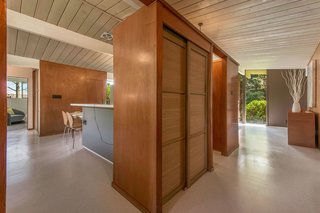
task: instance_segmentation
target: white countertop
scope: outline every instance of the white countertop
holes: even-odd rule
[[[105,108],[112,109],[114,108],[113,105],[103,104],[88,104],[74,103],[69,104],[72,106],[84,107],[99,108]]]

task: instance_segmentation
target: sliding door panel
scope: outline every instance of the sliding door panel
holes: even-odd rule
[[[187,152],[187,186],[189,186],[206,171],[207,167],[207,87],[206,80],[208,65],[208,53],[192,43],[188,41],[187,54],[187,91]]]
[[[163,36],[163,57],[162,88],[162,203],[168,201],[171,197],[185,186],[185,155],[186,123],[186,41],[174,33],[166,29],[165,28]]]

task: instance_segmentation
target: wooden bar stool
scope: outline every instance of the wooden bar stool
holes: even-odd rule
[[[73,118],[71,114],[68,112],[66,112],[66,113],[68,120],[70,129],[72,134],[73,144],[73,149],[74,147],[75,141],[75,137],[74,133],[77,132],[79,132],[79,134],[82,130],[82,124],[79,122],[75,123]]]

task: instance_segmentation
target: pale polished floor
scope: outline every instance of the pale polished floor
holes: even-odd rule
[[[188,190],[182,191],[164,206],[163,212],[192,212],[243,213],[268,212],[313,213],[320,212],[320,153],[318,149],[314,149],[291,146],[287,145],[286,128],[279,128],[255,126],[241,126],[240,149],[236,151],[229,157],[222,157],[218,153],[214,153],[214,171],[206,174]],[[111,187],[112,175],[112,165],[81,148],[79,140],[74,151],[71,147],[71,141],[67,144],[63,141],[61,135],[42,138],[40,139],[31,133],[24,130],[17,130],[8,132],[8,192],[7,207],[8,213],[72,213],[139,212]]]

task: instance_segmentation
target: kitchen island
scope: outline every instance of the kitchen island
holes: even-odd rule
[[[83,116],[82,121],[83,125],[82,134],[82,144],[85,148],[94,153],[104,158],[109,161],[113,162],[113,105],[99,104],[71,104],[71,106],[82,107]]]

